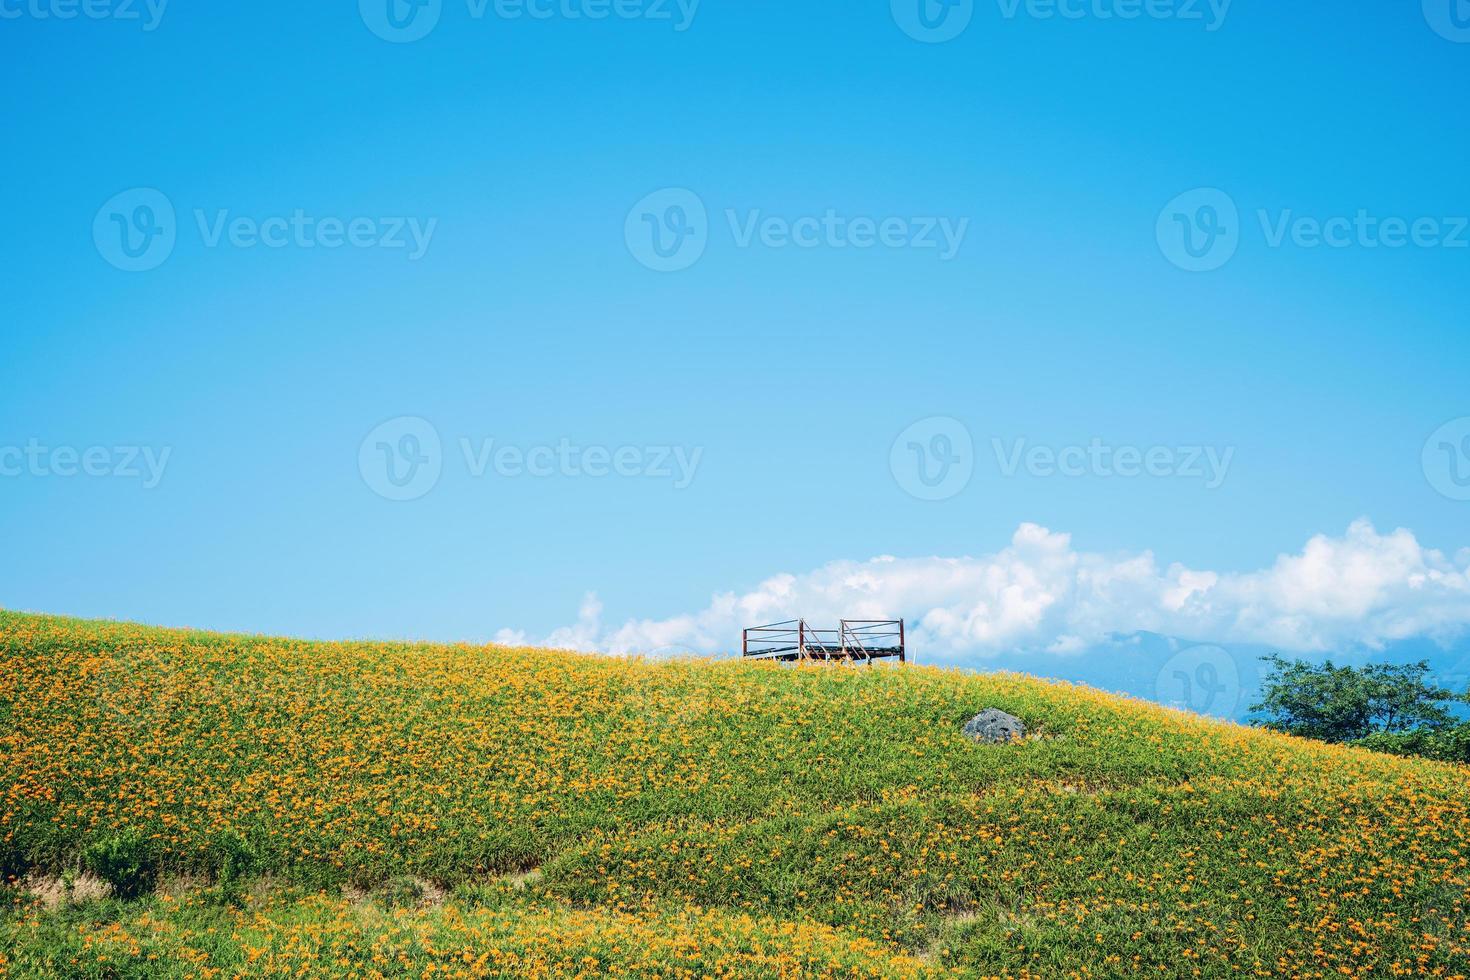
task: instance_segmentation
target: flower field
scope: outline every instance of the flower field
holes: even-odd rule
[[[721,662],[649,662],[492,647],[312,642],[177,631],[0,612],[0,975],[23,977],[910,977],[1470,977],[1470,773],[1456,767],[1321,745],[1227,725],[1080,688],[1025,678],[920,668],[797,668]],[[974,745],[958,734],[963,721],[986,706],[1018,714],[1039,737],[1010,745]],[[138,894],[43,900],[104,859],[145,884]]]

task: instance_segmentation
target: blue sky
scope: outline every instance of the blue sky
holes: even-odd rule
[[[1209,629],[1191,640],[1374,649],[1403,640],[1462,645],[1470,509],[1455,478],[1470,475],[1470,335],[1467,317],[1470,11],[1437,1],[1356,8],[1181,0],[959,4],[839,3],[584,1],[394,7],[412,42],[389,26],[387,1],[227,8],[93,1],[89,18],[63,0],[0,0],[4,202],[14,233],[0,240],[5,380],[0,392],[0,606],[303,636],[559,639],[597,647],[631,619],[638,644],[730,650],[743,615],[777,605],[786,573],[817,616],[870,602],[901,604],[942,658],[982,665],[1000,649],[1088,647],[1103,631]],[[863,587],[876,557],[972,559],[974,595],[918,565],[916,583]],[[1158,612],[1175,565],[1225,581],[1192,618]],[[1076,570],[1128,568],[1147,554],[1158,574],[1124,598]],[[998,561],[1022,539],[1062,559],[1060,599],[1023,559]],[[438,478],[396,501],[384,467],[429,458]],[[1037,595],[1060,610],[1007,634],[981,623],[1021,615]],[[1157,449],[1148,473],[1120,476],[1113,462]],[[722,593],[750,600],[690,625]],[[1015,590],[983,584],[997,563]],[[1354,562],[1389,572],[1365,586]],[[1307,589],[1263,608],[1260,593]],[[823,586],[824,566],[854,563]]]

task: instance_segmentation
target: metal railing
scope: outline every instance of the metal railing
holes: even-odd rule
[[[900,660],[904,660],[905,633],[904,620],[841,620],[840,627],[843,653],[871,660],[875,651],[886,651],[881,655],[892,656],[895,649]]]
[[[836,630],[812,628],[803,618],[744,629],[741,654],[746,658],[791,661],[817,660],[824,661],[865,661],[893,657],[906,661],[904,620],[841,620]]]

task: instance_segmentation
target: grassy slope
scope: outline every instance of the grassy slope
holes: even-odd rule
[[[1467,975],[1470,790],[1464,769],[1308,743],[1220,724],[1066,685],[921,668],[854,670],[689,662],[662,664],[466,646],[330,644],[194,633],[0,613],[0,863],[9,875],[71,868],[84,845],[129,826],[143,829],[167,871],[206,879],[231,862],[274,883],[231,903],[210,892],[101,902],[47,914],[17,903],[0,926],[0,971],[107,976],[285,974],[307,962],[323,976],[442,975],[740,975],[1215,976]],[[1018,714],[1045,737],[1010,746],[974,746],[957,733],[965,718],[990,705]],[[353,897],[407,874],[450,889],[446,905],[406,910]],[[538,868],[530,888],[497,878]]]

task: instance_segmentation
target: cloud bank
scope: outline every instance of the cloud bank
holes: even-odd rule
[[[1111,556],[1074,550],[1070,536],[1029,523],[1019,526],[1008,547],[980,557],[876,558],[865,561],[835,561],[806,573],[773,575],[748,592],[716,594],[703,610],[665,619],[640,619],[607,628],[596,595],[586,597],[576,623],[556,630],[541,641],[547,646],[612,653],[720,652],[738,647],[741,628],[801,617],[824,627],[842,618],[907,618],[913,643],[930,660],[963,661],[1016,652],[1079,653],[1116,635],[1147,631],[1211,642],[1264,644],[1299,653],[1379,647],[1394,641],[1424,637],[1447,645],[1470,631],[1470,548],[1453,557],[1422,546],[1408,529],[1381,535],[1368,520],[1358,520],[1341,536],[1314,536],[1299,553],[1279,556],[1270,567],[1240,574],[1191,569],[1177,563],[1161,568],[1151,552]],[[526,642],[524,633],[502,631],[497,642]]]

